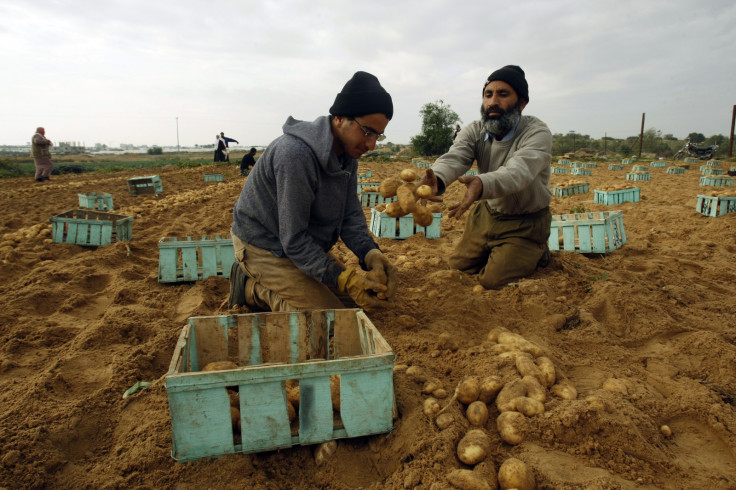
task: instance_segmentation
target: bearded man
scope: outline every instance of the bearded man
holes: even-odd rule
[[[450,207],[449,217],[459,217],[475,203],[467,219],[464,235],[449,260],[450,267],[478,276],[479,283],[488,289],[497,289],[520,278],[531,275],[538,267],[547,267],[550,257],[547,242],[550,233],[551,215],[549,205],[552,195],[549,189],[552,135],[547,125],[536,117],[521,114],[529,101],[528,87],[524,71],[517,65],[508,65],[493,72],[486,80],[482,91],[481,119],[466,126],[458,135],[449,151],[437,159],[421,183],[430,185],[435,195],[441,195],[450,184],[457,180],[466,186],[465,195],[461,202]],[[478,165],[478,176],[465,176],[475,160]]]

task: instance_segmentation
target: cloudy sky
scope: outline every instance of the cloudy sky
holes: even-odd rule
[[[420,110],[425,103],[443,100],[467,123],[478,118],[483,80],[494,70],[507,64],[518,64],[526,71],[531,101],[523,113],[535,115],[548,123],[553,133],[574,131],[597,138],[637,136],[645,112],[645,126],[683,138],[691,132],[728,135],[736,93],[736,3],[732,0],[485,0],[377,0],[363,1],[333,0],[107,1],[0,0],[0,144],[26,144],[38,125],[44,125],[50,140],[117,145],[121,143],[176,146],[178,134],[180,146],[210,143],[220,130],[247,146],[264,146],[280,134],[286,116],[309,120],[327,113],[337,93],[356,70],[373,72],[394,98],[394,117],[387,129],[388,141],[404,144],[421,131]]]

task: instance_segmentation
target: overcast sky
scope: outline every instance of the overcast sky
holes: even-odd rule
[[[451,1],[429,0],[341,0],[97,1],[0,0],[0,144],[27,144],[38,125],[44,126],[50,140],[117,145],[123,143],[174,146],[183,146],[211,143],[221,130],[245,146],[264,146],[281,133],[281,126],[289,115],[308,121],[327,113],[336,95],[356,70],[374,73],[394,99],[394,117],[386,129],[387,141],[404,144],[421,131],[420,110],[424,104],[442,99],[459,115],[462,125],[478,118],[483,82],[492,71],[507,64],[519,64],[526,72],[531,100],[524,112],[542,118],[555,134],[571,132],[620,138],[639,134],[643,112],[646,126],[683,139],[691,132],[728,135],[736,96],[736,3],[732,0],[627,0]]]

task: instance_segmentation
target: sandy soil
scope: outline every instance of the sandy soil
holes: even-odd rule
[[[553,253],[551,266],[499,291],[482,291],[474,278],[449,269],[445,261],[463,232],[464,220],[441,219],[442,238],[427,240],[421,233],[406,240],[377,239],[400,269],[400,290],[391,307],[368,315],[396,353],[394,384],[398,416],[391,434],[340,440],[335,456],[319,467],[314,460],[314,446],[180,463],[171,458],[171,427],[165,380],[177,338],[189,316],[227,314],[228,279],[214,277],[193,283],[160,284],[157,279],[159,238],[225,234],[230,228],[232,206],[243,184],[234,168],[158,169],[165,191],[159,196],[128,196],[125,179],[148,174],[132,170],[109,174],[63,175],[39,185],[27,178],[1,180],[0,277],[0,487],[15,488],[449,488],[448,475],[455,469],[472,469],[458,460],[455,446],[469,428],[463,406],[447,397],[438,401],[454,419],[443,431],[423,411],[423,385],[406,373],[410,365],[439,380],[450,395],[463,377],[496,375],[506,382],[519,376],[513,356],[487,338],[491,330],[502,328],[533,342],[555,364],[557,380],[568,380],[577,391],[576,399],[563,399],[546,389],[545,413],[522,419],[523,442],[514,446],[502,441],[496,426],[497,406],[489,403],[490,418],[483,428],[490,440],[490,455],[474,472],[494,487],[496,471],[510,456],[526,462],[540,489],[661,488],[736,488],[736,271],[736,212],[713,219],[696,211],[697,195],[716,188],[699,186],[698,162],[684,175],[666,174],[664,168],[651,168],[651,180],[639,182],[641,202],[609,206],[593,203],[593,188],[625,182],[625,171],[612,171],[600,162],[589,177],[553,174],[553,184],[575,179],[589,182],[589,193],[553,199],[552,214],[563,214],[580,205],[591,211],[623,211],[627,244],[607,254]],[[132,241],[97,248],[51,243],[49,218],[78,206],[77,193],[112,193],[116,213],[134,216]],[[380,179],[412,164],[362,164]],[[122,394],[138,380],[153,381],[152,386],[123,400]],[[447,192],[447,203],[458,201],[464,188],[456,183]],[[439,348],[442,333],[450,333],[458,349]],[[225,173],[225,183],[203,182],[204,173]],[[336,253],[352,261],[343,246]]]

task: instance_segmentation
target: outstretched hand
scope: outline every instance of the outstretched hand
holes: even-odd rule
[[[438,181],[436,176],[431,168],[426,168],[426,175],[422,177],[417,184],[417,186],[426,185],[430,187],[432,192],[431,196],[425,199],[421,200],[422,205],[426,205],[426,201],[442,202],[442,198],[437,196],[438,190]]]
[[[450,206],[448,216],[451,218],[458,218],[464,214],[474,202],[478,200],[482,194],[483,186],[479,177],[475,176],[460,176],[457,180],[466,186],[466,192],[461,202],[457,204]]]

